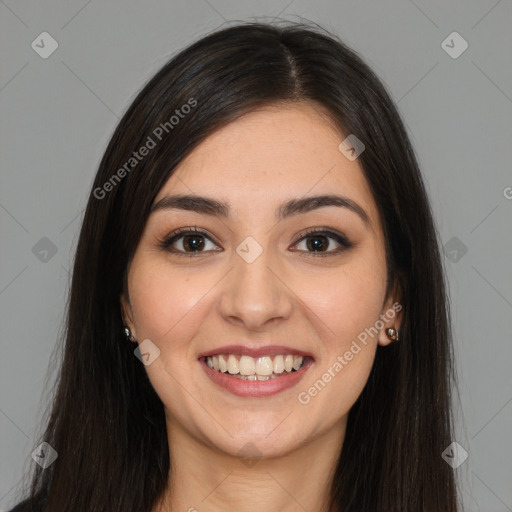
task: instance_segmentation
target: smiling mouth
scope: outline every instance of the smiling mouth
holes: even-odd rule
[[[302,356],[291,354],[287,354],[277,355],[273,357],[269,356],[265,356],[254,358],[247,355],[221,354],[201,358],[206,364],[210,368],[215,371],[241,380],[252,381],[266,381],[288,375],[297,371],[304,367],[310,358],[309,356]]]

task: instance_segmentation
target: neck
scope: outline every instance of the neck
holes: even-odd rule
[[[306,510],[312,512],[328,512],[328,504],[332,479],[344,437],[346,422],[346,417],[342,422],[290,452],[278,457],[245,459],[228,454],[193,437],[178,424],[169,418],[167,425],[171,465],[169,485],[154,512],[172,512],[180,510],[192,512],[219,512],[227,510],[242,512],[261,510],[268,512],[286,512]]]

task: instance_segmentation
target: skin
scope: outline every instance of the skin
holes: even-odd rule
[[[377,208],[358,161],[350,161],[337,149],[344,137],[317,105],[298,103],[269,106],[246,115],[209,136],[181,164],[159,192],[154,203],[166,196],[180,193],[212,197],[230,203],[231,217],[227,219],[183,210],[160,210],[151,214],[128,271],[128,296],[120,296],[124,319],[139,343],[148,338],[160,349],[160,356],[145,368],[153,386],[165,406],[172,472],[172,492],[167,492],[154,510],[241,511],[325,511],[331,475],[343,443],[348,413],[366,384],[378,346],[391,343],[383,329],[390,327],[400,328],[401,313],[384,316],[384,325],[339,372],[306,405],[298,400],[299,393],[306,392],[344,354],[361,332],[375,324],[400,299],[395,293],[386,298],[386,266],[383,232]],[[198,361],[198,353],[228,344],[238,344],[242,339],[253,348],[274,343],[312,352],[315,362],[297,385],[272,397],[238,397],[212,383]],[[360,204],[370,219],[369,227],[351,210],[331,205],[276,221],[275,210],[287,199],[336,192]],[[208,231],[201,254],[183,258],[159,247],[159,242],[178,228],[193,226]],[[304,229],[326,227],[345,234],[354,246],[337,254],[333,252],[341,245],[332,238],[323,238],[330,256],[322,257],[299,236]],[[235,248],[249,235],[261,245],[263,253],[250,264],[240,257]],[[177,251],[193,251],[181,237],[172,244]],[[242,456],[259,456],[249,463]]]

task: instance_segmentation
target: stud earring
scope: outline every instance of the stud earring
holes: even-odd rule
[[[136,343],[137,341],[135,337],[132,334],[129,328],[125,326],[124,329],[124,333],[128,341],[130,341]]]
[[[399,333],[398,329],[392,328],[387,328],[385,331],[386,334],[391,341],[398,341],[399,339]]]

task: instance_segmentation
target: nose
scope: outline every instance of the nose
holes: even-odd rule
[[[237,255],[234,255],[234,267],[224,282],[224,288],[220,301],[220,313],[226,321],[252,331],[258,331],[265,330],[272,323],[287,320],[293,310],[293,302],[292,293],[280,275],[278,270],[273,268],[271,258],[267,257],[268,251],[264,251],[254,262],[249,263]]]

